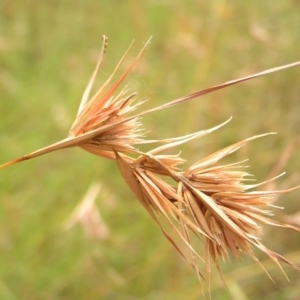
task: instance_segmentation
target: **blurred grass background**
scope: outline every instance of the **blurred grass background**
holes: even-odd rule
[[[300,34],[299,2],[290,0],[266,1],[221,0],[205,1],[154,1],[70,1],[1,0],[0,5],[0,155],[2,163],[64,138],[76,114],[80,98],[97,60],[103,33],[109,37],[109,46],[99,76],[99,85],[108,76],[132,40],[136,41],[130,54],[122,66],[123,70],[149,37],[153,38],[142,58],[127,81],[132,90],[137,90],[140,99],[151,98],[144,106],[148,108],[161,104],[193,91],[268,68],[299,60]],[[119,299],[123,300],[144,299],[198,299],[201,293],[194,272],[179,256],[163,236],[158,228],[131,194],[119,175],[113,162],[98,158],[78,149],[70,149],[50,154],[0,171],[0,299],[14,300],[19,299]],[[182,147],[184,155],[191,163],[208,154],[241,139],[265,132],[275,131],[279,134],[255,141],[229,158],[230,163],[250,157],[251,171],[260,181],[266,179],[288,145],[294,145],[283,168],[288,174],[276,182],[283,187],[299,179],[300,69],[294,68],[236,86],[144,118],[152,138],[176,136],[211,127],[233,116],[233,120],[219,131]],[[241,263],[233,261],[222,266],[228,289],[223,284],[216,271],[212,277],[212,299],[300,299],[299,274],[290,268],[284,268],[290,279],[289,283],[277,268],[258,252],[277,284],[273,284],[247,256]],[[63,224],[80,201],[92,182],[100,182],[101,188],[94,209],[100,211],[103,222],[99,225],[108,229],[106,237],[87,235],[82,226],[78,225],[66,231]],[[300,234],[278,229],[265,228],[264,243],[300,265]],[[285,206],[285,213],[294,213],[300,210],[298,190],[281,197],[275,204]],[[275,217],[281,221],[284,217],[283,211],[277,211]]]

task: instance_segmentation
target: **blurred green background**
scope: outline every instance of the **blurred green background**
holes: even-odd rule
[[[178,0],[116,1],[59,0],[47,1],[26,0],[20,1],[0,0],[0,153],[1,163],[65,138],[75,116],[82,93],[95,65],[101,44],[101,35],[106,34],[109,38],[108,51],[104,59],[98,79],[98,85],[105,80],[133,39],[136,43],[120,69],[125,68],[149,37],[154,36],[142,58],[127,80],[131,90],[137,91],[139,99],[150,99],[143,107],[148,108],[161,104],[202,88],[300,59],[300,2],[293,0],[262,1],[257,0],[207,1]],[[195,273],[179,256],[124,184],[114,163],[97,157],[78,149],[69,149],[50,154],[0,171],[0,299],[14,300],[21,299],[109,299],[134,300],[199,299],[201,294]],[[241,139],[265,132],[275,131],[279,134],[254,141],[226,160],[230,162],[250,158],[250,171],[259,180],[265,180],[276,167],[275,174],[286,170],[288,175],[276,181],[276,188],[299,184],[300,71],[298,67],[226,89],[168,110],[150,115],[143,119],[150,137],[157,138],[176,136],[211,127],[233,116],[233,120],[217,132],[182,147],[183,154],[191,163],[208,154]],[[241,262],[232,261],[222,266],[228,290],[215,271],[212,277],[212,299],[300,299],[300,275],[290,267],[283,267],[291,280],[286,280],[278,268],[257,251],[257,255],[263,262],[276,282],[275,284],[246,256]],[[266,245],[300,265],[300,235],[290,231],[265,227],[263,240]],[[94,204],[83,220],[66,231],[66,222],[93,182],[102,186]],[[276,210],[275,219],[299,222],[299,217],[289,218],[285,215],[296,213],[300,208],[298,190],[281,197],[275,204],[286,207],[284,211]]]

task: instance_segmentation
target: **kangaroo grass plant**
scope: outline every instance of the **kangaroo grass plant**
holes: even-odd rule
[[[280,267],[280,261],[288,264],[300,271],[298,267],[282,256],[265,247],[260,240],[263,224],[288,228],[300,231],[298,227],[274,221],[270,209],[272,197],[291,191],[297,187],[283,190],[269,191],[249,191],[278,177],[259,184],[249,184],[249,174],[242,170],[241,162],[224,165],[217,164],[224,157],[237,150],[250,141],[273,133],[254,136],[227,147],[199,160],[184,171],[179,166],[186,161],[179,155],[164,154],[165,152],[193,139],[201,137],[214,131],[226,124],[229,120],[218,126],[180,137],[160,140],[147,140],[141,122],[141,116],[173,106],[192,99],[247,80],[298,65],[300,61],[234,80],[192,93],[163,105],[128,116],[133,111],[143,103],[134,103],[135,93],[129,93],[128,86],[116,91],[139,59],[149,40],[121,76],[112,84],[112,80],[130,48],[126,52],[111,75],[95,94],[90,98],[90,93],[107,46],[107,39],[104,35],[99,60],[82,97],[77,116],[66,139],[1,165],[1,168],[61,149],[77,146],[96,155],[116,161],[120,172],[129,187],[140,202],[159,226],[165,236],[196,271],[200,282],[203,276],[197,267],[199,258],[205,263],[206,276],[209,282],[213,262],[220,273],[219,259],[228,260],[231,254],[237,258],[244,253],[249,256],[267,273],[253,251],[254,246],[264,252]],[[204,254],[200,255],[191,243],[191,233],[199,237],[204,242]],[[181,241],[176,240],[161,223],[159,214],[165,218]],[[136,145],[150,144],[162,144],[147,152],[142,152]]]

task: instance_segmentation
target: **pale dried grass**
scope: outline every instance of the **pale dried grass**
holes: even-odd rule
[[[160,226],[163,233],[176,249],[192,266],[196,270],[200,283],[203,276],[198,268],[198,258],[205,263],[205,272],[209,281],[212,267],[211,262],[219,269],[219,259],[227,260],[232,255],[237,258],[246,253],[267,273],[267,271],[253,252],[253,248],[257,248],[264,252],[280,267],[280,260],[300,271],[298,267],[282,256],[265,247],[261,242],[262,226],[264,224],[288,228],[300,231],[298,227],[278,222],[272,219],[270,209],[272,198],[292,190],[298,187],[281,190],[248,191],[264,184],[270,184],[275,178],[259,184],[250,184],[247,172],[243,170],[243,162],[224,165],[217,164],[222,158],[237,150],[253,139],[259,138],[271,133],[251,137],[203,158],[184,171],[179,167],[185,160],[178,155],[162,154],[167,150],[174,148],[193,139],[201,137],[218,129],[229,121],[208,130],[203,130],[186,136],[161,140],[146,140],[140,119],[143,115],[164,109],[211,92],[257,77],[298,65],[299,62],[271,69],[193,93],[162,105],[128,117],[127,115],[137,108],[141,103],[134,104],[135,93],[130,94],[126,86],[117,93],[117,89],[138,60],[149,41],[144,46],[140,52],[123,74],[113,84],[111,82],[129,49],[126,52],[111,75],[98,91],[90,98],[90,92],[107,46],[107,39],[105,36],[98,63],[83,95],[77,116],[66,139],[4,164],[0,168],[64,148],[77,146],[96,155],[115,160],[124,179],[128,186],[156,223]],[[204,241],[204,254],[200,255],[192,244],[190,236],[191,232]],[[162,215],[183,243],[179,243],[162,226],[158,215]],[[163,145],[144,153],[135,146],[157,142]],[[81,218],[75,213],[71,223]],[[181,248],[186,246],[188,253]]]
[[[81,225],[88,237],[94,239],[98,239],[102,240],[107,238],[109,234],[109,230],[108,227],[103,220],[98,209],[95,204],[95,201],[101,189],[100,183],[92,183],[85,194],[81,201],[75,208],[68,218],[64,222],[63,226],[65,230],[69,230],[77,224]]]

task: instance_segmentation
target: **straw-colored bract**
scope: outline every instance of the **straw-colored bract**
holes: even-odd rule
[[[125,86],[118,92],[118,88],[140,57],[149,40],[131,64],[115,82],[111,82],[129,49],[126,52],[111,75],[98,91],[90,99],[90,92],[107,46],[107,38],[103,36],[103,44],[98,63],[83,95],[77,116],[66,139],[4,164],[0,168],[64,148],[77,146],[96,155],[115,160],[122,176],[135,196],[159,226],[166,237],[183,257],[189,262],[196,271],[200,282],[203,276],[198,268],[198,258],[205,263],[206,276],[209,280],[211,272],[211,260],[219,270],[218,258],[227,259],[232,253],[237,259],[243,252],[248,255],[264,269],[252,250],[253,246],[264,252],[280,267],[279,261],[287,263],[299,271],[299,268],[282,256],[266,248],[260,239],[263,224],[284,227],[300,231],[297,227],[277,222],[270,218],[271,212],[267,209],[271,197],[294,190],[294,188],[277,191],[248,191],[262,184],[250,184],[247,180],[248,173],[243,169],[241,163],[222,165],[217,164],[222,158],[237,150],[251,140],[265,136],[266,134],[258,135],[244,140],[201,159],[184,171],[179,167],[185,160],[179,155],[164,154],[164,151],[174,148],[193,139],[201,137],[218,129],[227,122],[210,129],[201,131],[181,137],[158,140],[146,140],[140,118],[144,115],[170,107],[211,92],[266,74],[299,65],[298,62],[268,70],[206,89],[195,92],[157,107],[129,116],[141,103],[134,104],[135,93],[129,93],[129,89]],[[203,240],[205,250],[202,256],[192,244],[190,236],[191,232]],[[181,239],[180,244],[161,224],[159,216],[164,216],[175,234]],[[135,146],[150,143],[159,143],[163,145],[144,153]]]

